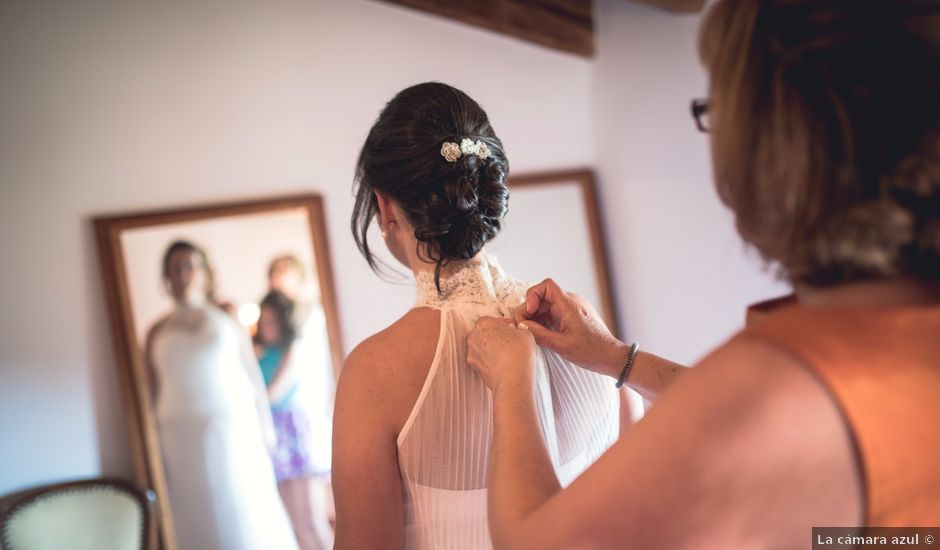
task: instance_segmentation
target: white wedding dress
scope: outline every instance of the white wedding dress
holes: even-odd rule
[[[277,489],[272,463],[265,447],[257,402],[257,385],[250,377],[260,375],[248,348],[247,336],[233,320],[215,307],[206,307],[200,323],[191,328],[168,323],[159,329],[153,340],[152,355],[158,386],[156,413],[178,546],[179,550],[296,550],[297,544]]]
[[[443,292],[439,295],[431,273],[422,273],[417,277],[417,307],[429,307],[442,312],[436,355],[417,401],[398,438],[399,464],[404,487],[406,542],[407,549],[491,549],[487,520],[486,494],[488,457],[492,439],[492,395],[466,361],[466,338],[480,316],[508,316],[511,308],[523,302],[527,285],[506,275],[491,256],[470,261],[441,282]],[[552,352],[540,348],[538,357],[537,400],[541,427],[555,470],[563,486],[568,484],[600,456],[619,435],[619,395],[612,380],[573,365]]]

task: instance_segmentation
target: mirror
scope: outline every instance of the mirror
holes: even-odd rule
[[[321,197],[313,194],[280,199],[97,218],[95,224],[116,353],[122,377],[131,442],[139,482],[156,490],[160,504],[160,535],[164,549],[314,548],[331,546],[329,479],[333,389],[343,356]]]
[[[486,247],[497,257],[507,272],[531,284],[537,283],[547,277],[554,278],[564,290],[578,294],[596,307],[613,335],[619,334],[608,270],[608,263],[598,211],[593,174],[588,170],[572,170],[510,177],[509,182],[511,197],[501,233]]]

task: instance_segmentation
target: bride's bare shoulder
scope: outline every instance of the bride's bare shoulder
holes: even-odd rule
[[[440,312],[429,308],[416,308],[409,311],[390,326],[363,341],[352,351],[347,360],[347,366],[357,366],[363,362],[371,364],[380,359],[382,363],[407,363],[424,358],[431,359],[435,350],[440,326]]]
[[[426,378],[435,354],[440,328],[440,312],[429,308],[416,308],[411,310],[390,326],[363,341],[347,357],[339,378],[337,392],[337,407],[340,407],[340,400],[369,404],[368,409],[380,415],[394,427],[401,428],[420,392]]]

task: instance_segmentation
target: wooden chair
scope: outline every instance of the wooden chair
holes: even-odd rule
[[[156,497],[152,490],[144,490],[131,483],[118,479],[101,478],[68,482],[26,489],[0,498],[0,550],[148,550],[155,546],[154,512]]]

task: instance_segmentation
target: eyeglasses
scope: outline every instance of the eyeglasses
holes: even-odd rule
[[[698,98],[691,101],[691,113],[696,123],[698,130],[705,133],[709,132],[710,129],[708,112],[710,103],[708,99]]]

